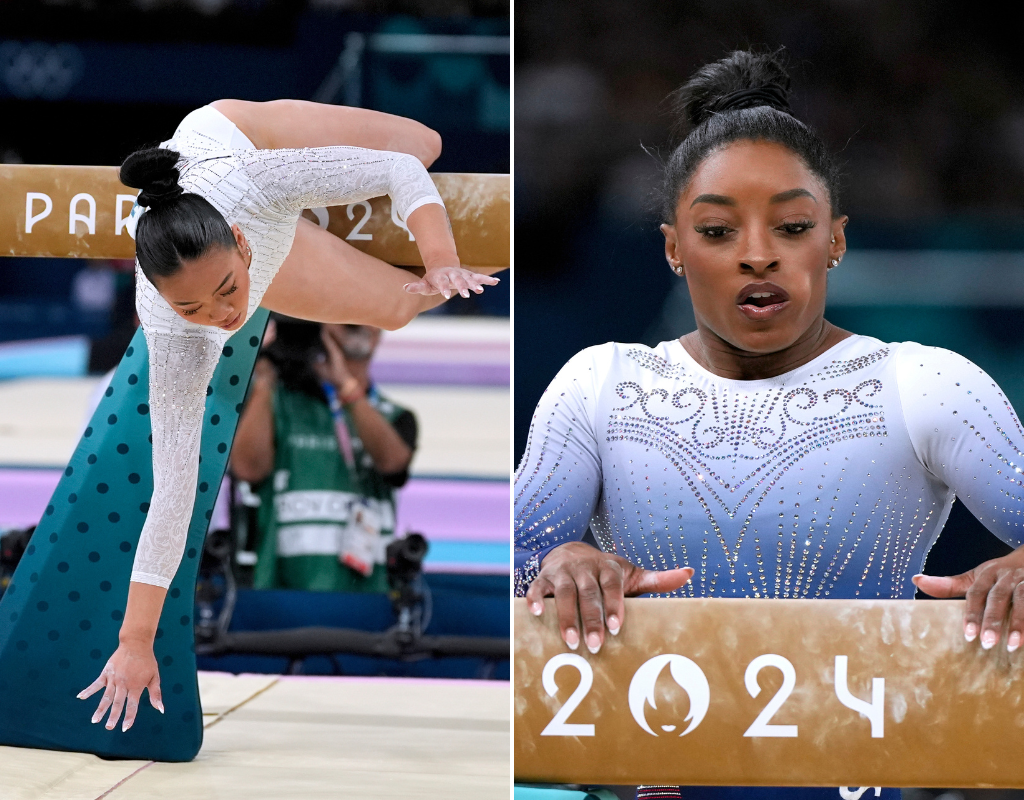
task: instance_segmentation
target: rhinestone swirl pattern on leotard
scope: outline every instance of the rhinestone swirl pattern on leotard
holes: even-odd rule
[[[679,594],[690,596],[810,597],[913,597],[912,575],[919,570],[957,495],[996,534],[1015,546],[1024,541],[1024,434],[1011,406],[988,375],[955,353],[910,343],[888,344],[854,335],[799,369],[764,381],[723,380],[698,366],[676,340],[652,348],[612,343],[582,351],[562,369],[538,404],[525,455],[515,479],[516,592],[524,593],[551,547],[580,538],[589,526],[600,546],[650,570],[692,566],[696,576]]]

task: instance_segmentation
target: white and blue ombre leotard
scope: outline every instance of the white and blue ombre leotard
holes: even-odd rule
[[[689,596],[796,598],[911,598],[913,583],[957,496],[997,536],[1015,548],[1024,542],[1024,430],[1006,397],[985,371],[953,352],[908,342],[887,344],[867,336],[851,336],[800,368],[770,379],[747,381],[723,379],[698,366],[677,339],[654,347],[616,342],[588,348],[571,359],[554,379],[536,408],[527,449],[515,479],[515,573],[517,594],[525,594],[547,550],[581,538],[589,525],[601,547],[649,570],[693,566],[694,579],[675,594]]]

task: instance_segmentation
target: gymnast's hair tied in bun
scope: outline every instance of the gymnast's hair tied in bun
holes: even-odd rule
[[[184,191],[178,182],[180,175],[178,167],[181,157],[177,151],[161,148],[147,148],[132,153],[121,165],[119,176],[123,184],[142,190],[137,199],[137,206],[148,209],[138,217],[135,233],[136,255],[140,267],[147,278],[156,285],[161,279],[177,274],[184,262],[199,258],[215,247],[231,248],[236,246],[233,232],[222,214],[206,199],[198,194]]]
[[[768,86],[743,89],[723,95],[709,102],[705,107],[708,116],[713,114],[762,106],[768,106],[792,114],[786,91],[776,84]]]
[[[797,155],[822,183],[827,193],[834,216],[839,216],[840,172],[836,161],[818,134],[794,116],[789,101],[791,80],[784,63],[784,49],[761,52],[750,50],[734,51],[724,58],[700,67],[686,83],[667,98],[676,121],[673,130],[677,143],[666,164],[661,196],[661,214],[664,222],[674,225],[676,204],[699,166],[710,155],[737,141],[763,141],[782,145]]]
[[[676,134],[684,133],[688,127],[695,128],[717,115],[732,110],[740,110],[765,106],[791,114],[789,99],[791,80],[784,62],[784,48],[772,52],[734,51],[724,58],[700,67],[687,82],[668,97],[676,120],[675,129]]]
[[[119,175],[121,182],[128,186],[141,189],[137,202],[139,206],[149,208],[161,205],[178,197],[183,194],[183,190],[178,184],[179,173],[177,166],[181,154],[171,150],[160,148],[148,148],[134,152],[125,160],[120,169]]]

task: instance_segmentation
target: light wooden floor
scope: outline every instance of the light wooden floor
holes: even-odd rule
[[[0,795],[6,800],[180,800],[304,800],[308,798],[432,798],[485,800],[510,797],[510,686],[504,682],[358,678],[327,678],[199,673],[204,716],[204,745],[195,761],[185,764],[103,760],[90,755],[0,746]]]
[[[413,476],[456,476],[507,480],[510,467],[510,394],[507,387],[441,387],[392,384],[381,386],[381,392],[396,402],[414,410],[420,423],[420,442],[412,467]],[[11,466],[62,467],[66,465],[85,425],[87,403],[99,380],[93,377],[76,378],[24,378],[0,382],[0,464]]]
[[[510,391],[507,385],[449,385],[409,384],[384,381],[379,388],[386,396],[414,411],[420,422],[420,442],[411,470],[413,477],[450,476],[508,480],[511,464],[510,424],[511,412]],[[100,379],[93,377],[47,377],[39,376],[0,381],[0,466],[64,467],[80,438],[90,400]],[[507,318],[436,317],[424,316],[399,331],[385,333],[374,362],[379,363],[508,365],[510,349],[510,326]]]

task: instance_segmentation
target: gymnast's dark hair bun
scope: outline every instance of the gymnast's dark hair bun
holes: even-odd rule
[[[156,147],[136,151],[126,158],[120,167],[119,178],[123,184],[142,190],[138,198],[139,205],[148,208],[175,199],[184,192],[178,184],[179,174],[177,167],[181,155],[173,150]]]
[[[234,234],[224,217],[207,199],[195,193],[186,193],[178,183],[180,153],[159,147],[139,150],[128,156],[120,167],[119,177],[123,184],[142,190],[138,197],[138,205],[148,209],[138,220],[135,233],[137,258],[142,271],[151,282],[173,275],[181,269],[183,261],[199,258],[216,246],[235,247]]]
[[[791,114],[789,102],[791,80],[784,62],[784,48],[771,52],[734,51],[721,60],[702,66],[686,83],[670,96],[675,115],[680,123],[696,127],[715,114],[761,106],[766,106]]]
[[[675,119],[673,130],[677,143],[667,163],[661,199],[663,221],[672,225],[679,196],[705,158],[731,143],[742,140],[774,142],[789,148],[819,177],[828,192],[833,214],[838,216],[840,176],[835,160],[819,136],[793,115],[789,102],[791,81],[785,63],[785,50],[781,48],[773,51],[734,51],[724,58],[700,67],[686,83],[670,95],[668,100]]]

